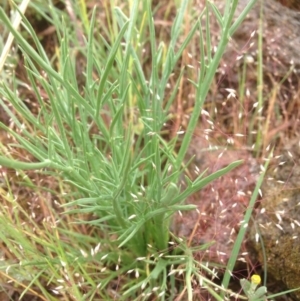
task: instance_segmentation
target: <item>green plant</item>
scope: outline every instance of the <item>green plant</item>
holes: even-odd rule
[[[50,5],[50,14],[55,25],[58,42],[57,55],[52,62],[27,19],[22,16],[23,27],[35,41],[35,49],[30,45],[11,23],[1,8],[0,18],[10,31],[23,55],[29,81],[39,107],[37,115],[32,113],[16,92],[17,82],[14,76],[9,84],[3,83],[0,88],[1,99],[0,103],[14,124],[13,129],[4,124],[0,126],[16,140],[13,146],[2,146],[1,166],[20,170],[40,170],[44,174],[57,178],[62,191],[68,192],[61,207],[67,210],[69,222],[91,225],[96,233],[89,238],[68,230],[68,222],[63,222],[53,233],[49,229],[40,239],[34,234],[29,241],[24,233],[6,232],[1,239],[13,249],[20,243],[27,252],[15,252],[14,256],[20,260],[26,255],[27,266],[38,265],[38,273],[32,273],[24,280],[29,289],[33,284],[38,285],[47,297],[40,279],[49,277],[50,269],[57,279],[65,273],[70,282],[64,293],[79,299],[93,300],[95,293],[110,298],[104,292],[98,292],[98,288],[106,288],[121,275],[125,280],[117,299],[137,299],[141,293],[145,297],[153,295],[163,299],[175,293],[175,273],[183,273],[189,300],[192,300],[192,280],[196,278],[213,294],[214,283],[202,275],[202,270],[208,275],[214,275],[210,267],[195,261],[193,257],[194,250],[169,233],[169,229],[173,212],[196,209],[193,205],[184,204],[186,198],[242,163],[238,161],[210,175],[203,173],[194,180],[186,178],[183,188],[179,185],[188,164],[185,160],[185,156],[213,78],[230,37],[256,1],[251,1],[233,24],[233,17],[238,1],[227,1],[223,15],[209,0],[204,12],[194,23],[192,29],[180,44],[179,39],[186,9],[189,1],[182,1],[173,24],[169,44],[157,44],[150,0],[141,9],[139,0],[135,0],[129,8],[128,16],[117,7],[112,14],[113,20],[108,40],[95,32],[97,9],[93,11],[90,22],[84,17],[85,44],[73,50],[71,45],[76,45],[73,31],[69,31],[70,20],[60,20],[58,10]],[[183,70],[177,79],[172,93],[166,94],[169,80],[189,42],[198,31],[200,36],[201,65],[197,82],[193,83],[196,89],[195,106],[183,139],[164,139],[162,135],[165,123],[169,120],[169,110],[176,95]],[[216,53],[212,55],[209,26],[210,13],[215,14],[221,29],[221,38]],[[76,61],[78,51],[85,57],[84,82],[82,86],[77,82]],[[148,78],[144,71],[143,48],[149,40],[150,46],[151,71]],[[74,276],[78,272],[85,280],[85,285],[91,289],[85,295],[80,289]],[[10,155],[12,148],[20,153],[24,150],[31,156],[28,163]],[[77,250],[58,238],[70,236],[80,246]],[[34,254],[32,241],[41,246],[41,252]],[[202,33],[202,18],[207,17],[205,38]],[[2,224],[12,222],[13,218],[3,217]],[[100,271],[102,275],[89,276]],[[57,212],[52,215],[61,219]],[[56,259],[51,256],[52,252],[56,253]],[[86,16],[84,6],[81,14]],[[46,97],[41,97],[41,90]],[[175,147],[180,144],[178,152]],[[98,241],[103,244],[99,248]]]
[[[263,300],[267,297],[265,297],[267,290],[265,286],[264,286],[257,288],[257,286],[261,283],[261,279],[260,276],[255,274],[256,275],[252,275],[251,280],[251,282],[245,279],[241,279],[240,281],[242,288],[244,292],[248,298],[249,301],[254,301]]]
[[[274,300],[271,298],[275,298],[279,296],[293,292],[299,290],[297,289],[292,289],[284,292],[276,293],[278,294],[267,295],[267,290],[266,286],[262,286],[258,288],[257,289],[258,286],[261,282],[261,278],[259,275],[255,274],[253,276],[252,274],[250,281],[246,279],[241,279],[240,282],[242,288],[246,296],[247,297],[239,296],[239,298],[244,299],[251,301],[261,301]]]

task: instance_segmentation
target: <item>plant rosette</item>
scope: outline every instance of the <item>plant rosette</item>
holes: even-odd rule
[[[258,286],[261,282],[261,278],[259,275],[255,274],[251,276],[251,281],[249,281],[246,279],[241,279],[240,282],[242,288],[249,301],[254,301],[265,300],[265,295],[267,292],[267,288],[264,286],[257,288]]]

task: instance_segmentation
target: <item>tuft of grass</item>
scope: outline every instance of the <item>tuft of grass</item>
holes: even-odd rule
[[[4,11],[0,8],[0,19],[13,36],[24,61],[28,83],[27,88],[36,98],[37,112],[32,112],[16,91],[20,84],[14,74],[0,85],[0,104],[10,119],[10,125],[2,123],[0,128],[12,137],[13,143],[1,146],[0,163],[2,167],[17,170],[17,175],[11,176],[3,169],[4,181],[1,192],[0,223],[4,230],[0,235],[5,251],[0,269],[5,281],[12,281],[20,290],[22,295],[31,294],[43,300],[138,300],[151,299],[170,300],[187,294],[189,300],[193,300],[193,288],[199,286],[221,301],[228,292],[229,275],[241,245],[241,238],[236,242],[222,287],[211,280],[216,276],[212,266],[195,260],[193,254],[208,247],[210,243],[194,249],[169,231],[174,212],[197,209],[194,205],[184,203],[188,197],[241,164],[237,161],[209,175],[204,171],[194,180],[185,177],[184,186],[181,181],[188,165],[185,158],[204,103],[220,61],[230,38],[256,1],[251,1],[234,23],[233,20],[238,0],[227,1],[222,14],[212,2],[207,1],[205,11],[193,20],[188,33],[181,34],[189,1],[183,0],[178,7],[171,29],[169,42],[158,43],[151,0],[145,1],[144,7],[136,0],[122,7],[105,6],[107,27],[99,32],[97,20],[100,13],[96,6],[90,13],[82,0],[77,8],[72,1],[68,13],[61,18],[61,11],[51,3],[46,16],[55,28],[57,43],[54,57],[49,57],[31,24],[19,10],[23,25],[21,34],[8,18]],[[200,38],[200,67],[195,66],[195,104],[186,130],[176,132],[173,138],[166,138],[163,134],[170,119],[169,113],[185,70],[183,65],[171,92],[168,88],[174,72],[178,71],[178,65],[190,42],[196,35]],[[20,203],[14,194],[11,180],[21,177],[22,186],[31,188],[34,197]],[[210,14],[217,19],[222,32],[215,52],[211,49]],[[38,181],[39,176],[57,180],[51,189]],[[44,209],[42,220],[37,221],[37,210]],[[37,3],[35,8],[44,16],[44,7]],[[35,42],[33,47],[24,37],[25,33]],[[78,59],[83,61],[82,72],[78,72]],[[42,200],[39,206],[34,206],[35,197]],[[73,16],[79,16],[81,22],[74,22]],[[250,208],[245,215],[249,221]],[[253,200],[259,191],[257,187]]]

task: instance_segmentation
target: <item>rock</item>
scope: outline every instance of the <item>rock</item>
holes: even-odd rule
[[[300,190],[299,181],[300,169],[292,158],[287,155],[284,159],[285,164],[272,169],[268,171],[267,176],[262,188],[264,196],[260,204],[260,207],[255,217],[255,222],[250,228],[250,232],[249,236],[250,244],[257,252],[259,261],[264,264],[264,252],[265,252],[267,263],[267,273],[279,281],[282,281],[288,289],[292,289],[300,287]],[[300,300],[300,290],[293,293],[297,301]],[[258,242],[258,232],[261,237]]]
[[[213,142],[202,137],[200,132],[196,131],[188,152],[188,158],[195,157],[193,162],[189,167],[190,178],[193,179],[205,170],[207,170],[206,176],[218,170],[239,159],[245,161],[242,165],[203,188],[188,199],[188,203],[196,204],[200,214],[195,211],[182,212],[182,215],[176,215],[172,227],[172,231],[177,235],[189,241],[194,248],[207,243],[214,243],[209,247],[194,253],[195,257],[203,262],[204,260],[222,265],[226,265],[231,254],[233,245],[236,239],[240,223],[243,220],[245,209],[248,205],[251,193],[257,180],[259,166],[257,162],[247,150],[219,147],[213,144]],[[242,248],[239,257],[237,267],[246,262],[245,254],[242,255],[246,249]]]
[[[291,2],[289,3],[268,0],[269,1],[257,1],[257,3],[249,13],[244,21],[234,34],[232,41],[225,54],[224,58],[224,62],[229,66],[243,65],[243,60],[236,61],[237,56],[243,54],[254,62],[257,60],[258,50],[258,42],[259,26],[261,10],[261,3],[263,6],[263,11],[262,32],[263,44],[264,74],[270,73],[274,76],[283,77],[294,67],[294,73],[298,74],[300,66],[300,58],[299,54],[300,42],[300,13]],[[240,0],[238,6],[237,17],[248,3],[248,0]],[[255,68],[255,63],[248,63],[248,69],[252,64]],[[254,31],[258,33],[253,36],[252,34]],[[297,0],[299,8],[300,1]]]

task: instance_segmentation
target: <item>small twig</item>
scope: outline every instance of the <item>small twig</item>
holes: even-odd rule
[[[198,218],[196,222],[192,232],[189,238],[188,243],[188,247],[190,247],[192,240],[195,235],[197,229],[198,229],[201,217],[200,211],[198,214]]]
[[[0,72],[1,72],[3,68],[12,45],[14,38],[13,34],[11,33],[9,33],[7,40],[2,52],[0,59]],[[13,24],[13,28],[17,30],[21,22],[22,18],[21,14],[18,12],[20,11],[23,15],[24,14],[30,1],[31,0],[23,0],[23,1],[19,6],[19,11],[17,11],[16,11],[12,26]]]

